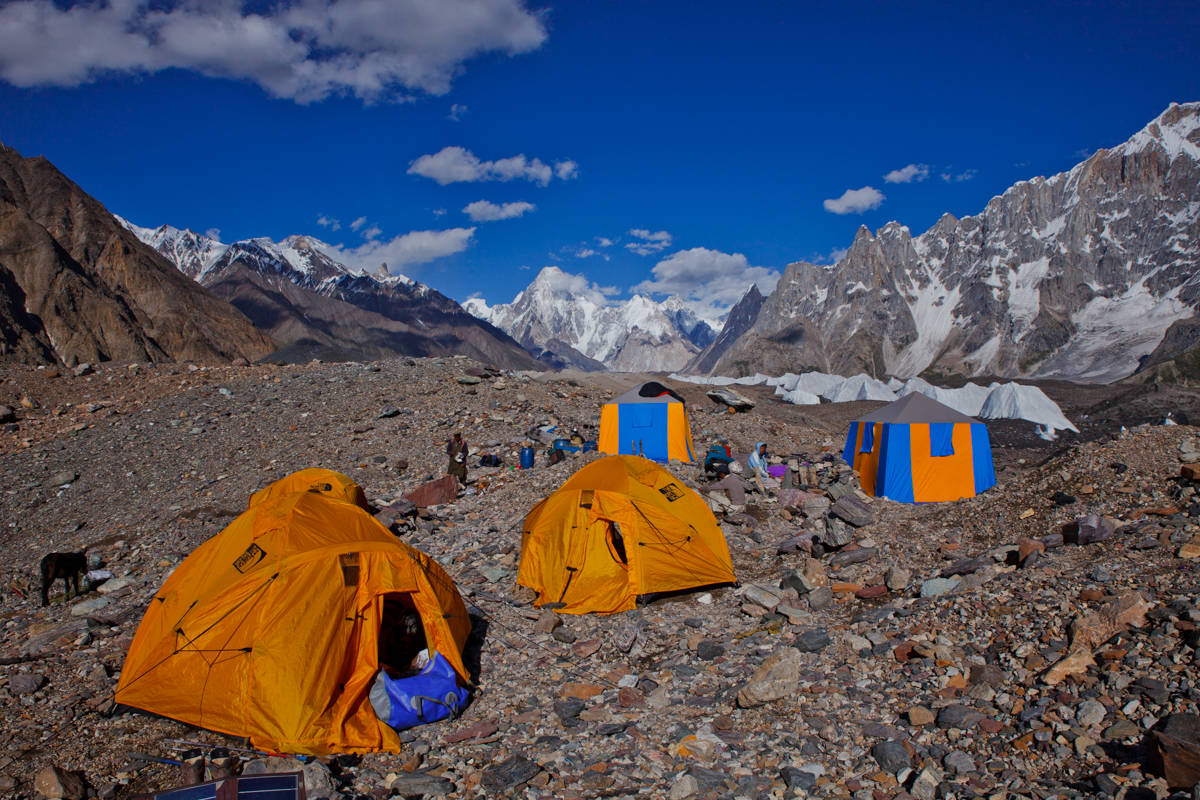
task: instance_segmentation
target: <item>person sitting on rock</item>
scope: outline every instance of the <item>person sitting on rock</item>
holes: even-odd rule
[[[447,442],[446,451],[449,461],[447,473],[457,478],[462,487],[467,485],[467,469],[466,460],[469,453],[467,443],[463,440],[461,431],[455,433],[451,439]]]
[[[747,461],[747,466],[750,471],[750,477],[761,492],[765,497],[768,488],[776,488],[780,485],[768,472],[767,463],[768,455],[765,442],[757,442]]]

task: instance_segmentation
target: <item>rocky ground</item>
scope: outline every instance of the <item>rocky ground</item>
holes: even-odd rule
[[[976,499],[911,507],[858,495],[854,475],[837,461],[847,421],[865,404],[802,409],[761,398],[754,411],[731,415],[685,386],[697,448],[723,438],[743,452],[760,439],[811,464],[808,490],[758,498],[722,521],[741,586],[665,599],[615,617],[564,616],[538,611],[514,585],[523,515],[593,455],[527,470],[472,469],[472,485],[455,501],[397,521],[400,536],[435,557],[455,578],[477,620],[472,649],[481,688],[463,717],[407,732],[405,753],[296,761],[237,753],[247,743],[112,706],[112,692],[142,611],[170,569],[242,510],[251,492],[297,468],[320,465],[350,474],[380,507],[444,471],[444,439],[462,429],[476,452],[498,453],[511,465],[533,428],[550,425],[594,434],[601,403],[637,380],[624,375],[490,375],[468,360],[200,368],[106,364],[89,375],[0,366],[0,401],[14,411],[0,426],[0,710],[0,793],[16,797],[120,797],[179,785],[180,769],[144,758],[177,758],[182,740],[234,748],[246,771],[303,768],[310,798],[412,796],[565,798],[1004,797],[1192,797],[1197,740],[1200,548],[1196,483],[1180,476],[1182,464],[1199,459],[1196,428],[1162,424],[1106,428],[1048,445],[1017,426],[996,440],[999,486]],[[41,608],[36,570],[43,553],[86,547],[116,577],[65,603],[58,584],[49,608]],[[1195,409],[1195,393],[1173,389],[1157,403]],[[681,480],[698,486],[697,468],[673,466]]]

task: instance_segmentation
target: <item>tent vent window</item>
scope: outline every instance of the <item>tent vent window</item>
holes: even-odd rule
[[[594,496],[594,490],[582,490],[580,493],[580,507],[589,509],[592,508]]]
[[[950,456],[954,455],[953,440],[954,423],[930,423],[931,457],[937,457]]]
[[[349,587],[357,587],[359,580],[359,553],[346,553],[339,555],[339,561],[342,573],[344,586]]]
[[[869,453],[873,451],[874,435],[874,424],[867,424],[864,427],[860,452],[865,453]]]

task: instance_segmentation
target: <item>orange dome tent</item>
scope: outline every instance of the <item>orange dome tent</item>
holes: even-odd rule
[[[464,681],[469,678],[461,657],[471,623],[454,582],[432,558],[404,544],[350,498],[362,498],[362,490],[342,474],[305,469],[256,494],[249,509],[188,556],[166,580],[143,617],[123,665],[115,699],[120,703],[230,735],[248,737],[254,747],[280,752],[322,754],[332,752],[400,751],[399,736],[374,714],[368,695],[380,665],[380,645],[403,608],[418,612],[428,648],[442,654]]]
[[[728,547],[714,516],[702,499],[663,468],[639,456],[618,455],[601,458],[580,469],[557,490],[534,508],[524,520],[521,559],[517,582],[538,592],[537,605],[557,603],[556,609],[569,613],[612,613],[634,609],[638,596],[736,582]]]

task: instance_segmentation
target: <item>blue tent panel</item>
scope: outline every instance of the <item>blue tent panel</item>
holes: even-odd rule
[[[956,423],[929,423],[930,432],[931,456],[936,457],[954,455],[953,440],[953,432]]]
[[[849,464],[853,466],[854,462],[855,447],[857,440],[857,435],[860,423],[856,421],[851,423],[849,431],[843,451],[842,458]]]
[[[980,493],[996,485],[996,479],[986,424],[976,422],[970,425],[972,445],[973,468],[976,494]]]
[[[668,404],[620,404],[618,426],[619,434],[619,452],[640,455],[653,460],[664,462],[668,460],[667,423]]]
[[[883,424],[881,452],[876,484],[876,494],[900,502],[914,502],[914,494],[909,426],[905,424]]]

